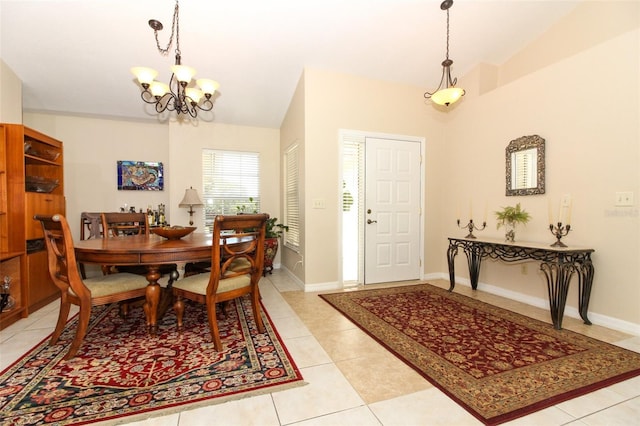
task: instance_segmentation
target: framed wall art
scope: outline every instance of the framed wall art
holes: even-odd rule
[[[143,190],[158,191],[163,190],[164,186],[163,165],[161,162],[124,161],[117,161],[117,168],[118,190]]]

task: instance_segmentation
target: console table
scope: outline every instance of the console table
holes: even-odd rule
[[[477,287],[482,258],[498,259],[507,262],[515,262],[525,260],[536,260],[541,262],[540,269],[544,272],[547,282],[551,317],[555,329],[561,329],[569,286],[572,277],[574,273],[578,276],[579,306],[579,313],[585,324],[591,324],[587,316],[588,307],[594,274],[594,269],[591,259],[591,254],[595,250],[588,248],[566,247],[552,247],[547,245],[534,243],[510,243],[499,240],[459,238],[449,238],[449,245],[447,254],[450,283],[449,291],[453,291],[455,284],[454,260],[459,248],[463,249],[467,257],[471,286],[474,291]]]

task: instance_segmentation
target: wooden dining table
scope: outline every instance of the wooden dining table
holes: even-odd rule
[[[212,235],[204,233],[193,233],[176,240],[169,240],[154,234],[90,239],[75,242],[75,248],[76,260],[80,263],[87,263],[103,265],[144,265],[147,270],[146,278],[148,282],[146,293],[146,301],[144,306],[149,333],[156,335],[159,310],[163,294],[170,300],[170,289],[164,289],[159,285],[158,280],[161,276],[159,269],[161,265],[172,264],[182,265],[193,262],[201,262],[211,260]],[[239,239],[236,243],[243,243]]]

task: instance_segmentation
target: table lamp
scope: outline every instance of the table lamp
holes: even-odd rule
[[[193,225],[193,216],[194,212],[193,207],[203,206],[203,203],[200,198],[196,190],[191,187],[188,189],[186,189],[185,194],[183,200],[179,203],[179,207],[184,208],[189,208],[189,213],[190,217],[189,226]]]

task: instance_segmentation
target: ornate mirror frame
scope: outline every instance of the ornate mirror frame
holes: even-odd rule
[[[531,135],[529,136],[523,136],[510,142],[505,150],[506,158],[506,195],[511,196],[532,195],[545,193],[545,140],[537,135]],[[517,176],[518,170],[516,170],[518,163],[515,159],[518,153],[522,153],[533,149],[533,156],[528,156],[531,162],[535,156],[535,163],[530,164],[531,168],[535,167],[535,174],[536,181],[529,186],[518,188],[514,187],[512,180],[512,176]]]

